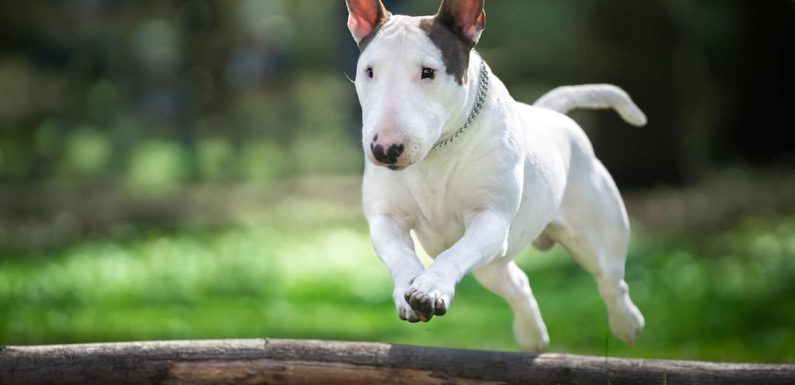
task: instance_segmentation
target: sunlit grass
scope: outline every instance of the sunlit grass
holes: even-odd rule
[[[365,226],[360,222],[328,222],[331,209],[323,215],[295,215],[292,222],[235,226],[213,231],[144,232],[130,241],[92,240],[49,254],[13,258],[0,261],[0,343],[19,344],[162,339],[272,337],[342,339],[486,349],[513,350],[510,309],[468,277],[461,283],[450,313],[427,324],[408,324],[397,320],[391,300],[391,281],[372,251]],[[695,243],[696,237],[668,234],[635,234],[627,275],[633,297],[646,316],[647,325],[636,347],[627,347],[610,335],[605,346],[606,316],[593,282],[559,247],[547,254],[528,252],[518,260],[528,272],[552,339],[551,351],[617,356],[748,361],[795,361],[795,298],[795,221],[789,219],[741,225]],[[323,213],[324,207],[305,206],[315,214]]]

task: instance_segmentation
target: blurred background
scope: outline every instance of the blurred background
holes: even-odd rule
[[[322,338],[513,350],[510,308],[468,278],[463,281],[450,313],[427,324],[409,325],[398,320],[391,302],[391,281],[371,249],[360,206],[359,106],[351,83],[358,51],[345,26],[347,14],[342,0],[133,1],[127,0],[40,0],[0,4],[0,345],[162,339],[264,337]],[[788,0],[747,1],[737,0],[488,0],[487,30],[478,48],[517,99],[530,102],[557,85],[610,81],[625,88],[650,118],[647,128],[628,127],[612,112],[575,112],[625,196],[634,231],[626,278],[648,324],[635,348],[626,347],[609,334],[605,313],[592,280],[558,247],[546,254],[528,251],[518,259],[530,278],[552,338],[551,351],[617,356],[771,362],[795,362],[795,130],[791,118],[795,40],[795,2]],[[438,1],[386,1],[394,13],[432,14]]]

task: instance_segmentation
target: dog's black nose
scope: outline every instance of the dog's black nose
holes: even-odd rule
[[[383,145],[375,143],[371,143],[371,149],[374,156],[379,162],[390,165],[393,165],[397,163],[400,156],[404,151],[405,148],[403,144],[398,145],[392,144],[386,151]]]

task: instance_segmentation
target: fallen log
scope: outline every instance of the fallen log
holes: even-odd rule
[[[529,354],[433,348],[371,343],[294,340],[251,339],[244,340],[145,342],[17,347],[13,346],[0,347],[0,385],[71,384],[89,385],[94,384],[332,384],[472,384],[614,384],[795,384],[795,365],[770,365],[631,359],[554,354],[533,355]]]

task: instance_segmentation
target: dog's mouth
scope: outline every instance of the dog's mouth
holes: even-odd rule
[[[373,164],[379,167],[383,167],[396,172],[402,171],[406,169],[412,165],[412,163],[399,162],[395,164],[391,164],[380,162],[374,158],[371,154],[368,154],[368,160]]]

